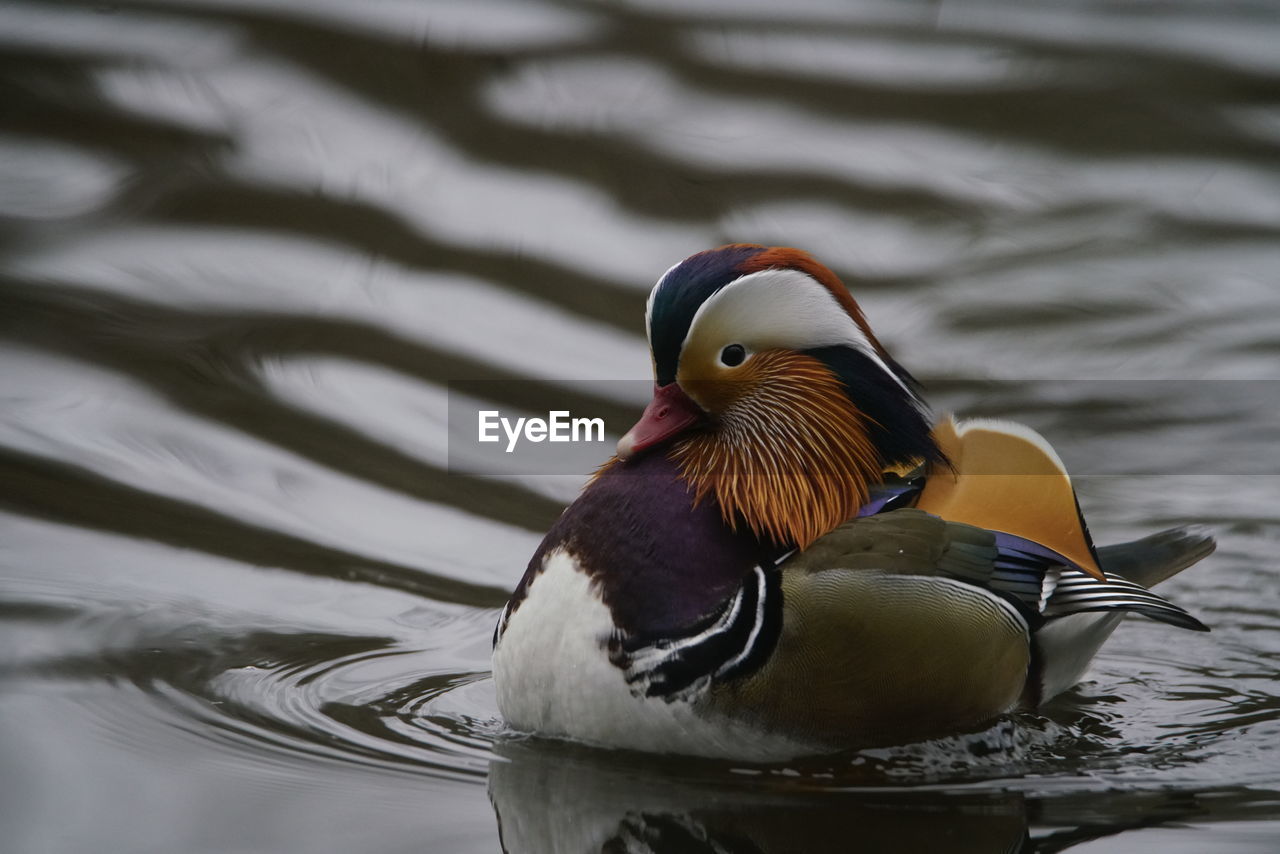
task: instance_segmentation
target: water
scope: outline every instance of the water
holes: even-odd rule
[[[1274,851],[1280,838],[1279,380],[1280,376],[1280,13],[1270,3],[875,3],[275,2],[23,3],[0,8],[0,481],[0,827],[11,851],[498,851],[614,850],[828,851],[851,847],[972,851]],[[492,622],[541,535],[582,477],[463,474],[447,451],[448,382],[488,380],[503,406],[561,393],[623,430],[639,402],[568,381],[640,380],[650,370],[639,323],[647,287],[676,259],[731,239],[804,246],[840,271],[897,357],[932,384],[939,408],[1020,418],[1050,434],[1074,469],[1096,537],[1107,542],[1193,521],[1214,527],[1219,553],[1163,589],[1215,628],[1207,637],[1131,619],[1105,649],[1086,684],[1044,710],[937,743],[765,767],[621,755],[504,737],[487,668]]]

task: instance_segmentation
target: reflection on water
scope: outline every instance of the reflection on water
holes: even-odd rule
[[[825,851],[861,846],[971,851],[1273,850],[1280,833],[1280,632],[1275,408],[1280,348],[1280,15],[1266,4],[927,3],[739,2],[146,0],[111,4],[26,0],[0,8],[0,759],[9,779],[0,819],[14,850]],[[839,271],[899,359],[932,384],[938,407],[1032,422],[1062,446],[1098,538],[1117,541],[1173,524],[1210,523],[1221,541],[1212,562],[1172,581],[1166,592],[1214,626],[1210,636],[1185,636],[1136,618],[1116,635],[1086,684],[1042,711],[939,742],[762,768],[613,754],[505,736],[487,675],[492,621],[540,536],[587,472],[553,477],[459,467],[448,442],[449,395],[461,386],[513,411],[555,400],[624,425],[650,368],[639,322],[648,285],[684,255],[731,239],[803,245]]]
[[[1028,829],[1025,799],[1020,794],[951,795],[923,792],[906,795],[837,791],[817,798],[801,778],[762,780],[725,775],[715,779],[684,780],[670,769],[646,768],[641,758],[625,765],[538,745],[508,744],[498,748],[504,760],[493,765],[488,782],[506,852],[682,851],[687,852],[830,852],[851,850],[932,850],[940,844],[956,852],[1010,852],[1026,850]]]
[[[646,851],[762,853],[865,850],[940,850],[998,854],[1054,852],[1144,829],[1155,839],[1190,821],[1247,821],[1271,813],[1250,791],[1224,789],[1209,795],[1176,791],[1111,791],[1104,798],[1072,792],[1033,799],[1021,791],[944,789],[917,785],[900,789],[869,786],[832,788],[829,774],[789,769],[744,773],[744,769],[690,768],[647,757],[606,757],[547,743],[499,742],[488,785],[505,851],[536,852]],[[1205,833],[1205,845],[1245,843],[1236,850],[1266,850],[1266,835]]]

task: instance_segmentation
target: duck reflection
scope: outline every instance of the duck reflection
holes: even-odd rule
[[[813,777],[773,774],[746,776],[723,766],[611,754],[598,754],[582,749],[531,741],[502,743],[490,768],[489,789],[505,854],[536,854],[705,852],[718,854],[802,852],[806,854],[854,850],[935,851],[1011,854],[1030,850],[1025,803],[1019,794],[962,795],[942,792],[874,792],[824,789]]]

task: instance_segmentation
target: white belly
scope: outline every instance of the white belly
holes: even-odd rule
[[[633,696],[621,670],[609,661],[606,648],[613,629],[612,617],[586,574],[578,569],[576,561],[562,549],[548,554],[542,573],[530,584],[524,600],[509,618],[505,632],[494,651],[493,664],[499,709],[511,727],[519,731],[574,739],[600,745],[647,751],[761,760],[788,758],[812,751],[812,746],[768,734],[729,719],[704,717],[695,712],[695,702]]]

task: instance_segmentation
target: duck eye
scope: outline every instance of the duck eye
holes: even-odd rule
[[[745,360],[746,354],[745,348],[739,344],[732,344],[727,346],[721,351],[720,360],[725,366],[732,367],[739,365]]]

